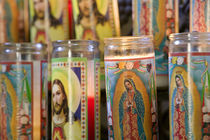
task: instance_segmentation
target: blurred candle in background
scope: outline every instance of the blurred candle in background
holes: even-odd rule
[[[68,39],[69,37],[69,15],[68,4],[68,0],[61,0],[63,1],[55,0],[31,0],[29,1],[30,17],[30,38],[31,42],[40,42],[47,43],[50,41],[61,40]]]
[[[89,139],[93,140],[102,138],[100,136],[100,65],[98,43],[99,42],[87,40],[69,40],[67,41],[58,41],[53,43],[52,66],[52,139],[57,139],[61,138],[74,140],[81,139]],[[63,102],[68,102],[66,103],[63,106]],[[62,99],[58,98],[62,95]],[[61,112],[58,111],[61,109]]]
[[[74,27],[73,14],[72,1],[73,0],[68,0],[68,5],[69,19],[69,35],[70,39],[73,39],[74,37]]]
[[[105,50],[104,54],[105,66],[106,90],[107,100],[107,110],[108,124],[109,140],[116,139],[114,140],[127,139],[158,139],[159,135],[158,129],[157,108],[157,103],[156,86],[155,63],[154,50],[151,36],[141,36],[137,37],[133,37],[105,38]]]
[[[168,38],[169,34],[176,32],[178,32],[178,1],[174,0],[134,0],[133,3],[133,34],[136,35],[153,35],[154,37],[154,45],[155,51],[156,67],[157,81],[161,81],[162,82],[157,82],[157,87],[160,88],[167,88],[168,84],[168,48],[169,42]]]
[[[75,33],[76,39],[95,39],[103,41],[104,37],[120,36],[119,16],[118,13],[118,6],[117,1],[111,0],[74,0],[72,1],[73,7],[73,13],[75,25]]]
[[[190,0],[190,31],[193,32],[191,31],[206,32],[210,32],[210,1],[208,0]]]
[[[0,36],[0,41],[1,43],[6,42],[18,42],[19,40],[19,22],[20,12],[18,8],[18,4],[21,2],[5,0],[1,0],[0,3],[0,27],[1,31]]]
[[[7,139],[43,139],[41,140],[47,139],[47,111],[48,98],[47,77],[47,46],[42,44],[19,43],[15,44],[11,43],[0,44],[0,80],[1,84],[0,99],[0,121],[1,125],[0,130],[0,139],[4,140]]]
[[[29,1],[27,0],[18,0],[20,1],[15,1],[17,2],[18,10],[18,42],[28,42],[29,40],[29,29],[30,31],[29,26]]]
[[[100,45],[99,45],[101,56],[101,83],[101,88],[104,89],[104,80],[105,82],[104,75],[104,67],[103,58],[104,46],[103,41],[105,37],[109,37],[120,36],[120,26],[119,19],[118,2],[115,0],[72,0],[73,8],[74,27],[75,29],[75,37],[76,39],[95,40],[99,40]]]

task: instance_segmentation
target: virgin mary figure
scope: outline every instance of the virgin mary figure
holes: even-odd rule
[[[125,139],[129,139],[131,140],[136,139],[140,140],[141,139],[146,139],[146,138],[143,125],[144,123],[144,116],[145,110],[143,98],[140,92],[136,89],[134,81],[131,79],[125,79],[124,82],[125,90],[122,95],[119,104],[119,123],[120,127],[121,135],[122,140]]]
[[[173,92],[172,97],[172,113],[171,117],[172,129],[172,134],[174,139],[187,139],[190,137],[189,135],[191,131],[189,125],[189,121],[191,121],[192,111],[193,109],[192,98],[189,93],[187,88],[185,85],[184,80],[181,74],[177,74],[175,77],[175,80],[176,86]],[[191,109],[190,109],[188,104],[191,104]]]

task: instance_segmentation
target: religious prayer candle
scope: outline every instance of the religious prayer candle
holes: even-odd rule
[[[75,26],[75,35],[76,39],[96,39],[102,41],[106,37],[119,36],[120,34],[119,16],[118,13],[118,5],[117,1],[113,0],[72,0],[73,10],[73,14]]]
[[[0,2],[0,34],[0,41],[1,43],[6,42],[17,42],[18,40],[18,11],[18,6],[16,1],[12,1],[2,0]]]
[[[52,139],[56,139],[63,140],[61,139],[72,140],[79,140],[77,139],[85,140],[89,139],[92,140],[96,139],[100,139],[100,67],[98,41],[78,40],[70,40],[68,41],[58,41],[53,43],[52,68],[52,133]]]
[[[210,72],[209,74],[210,67],[208,63],[210,63],[210,33],[203,33],[194,32],[190,33],[170,34],[169,59],[169,99],[170,135],[170,139],[201,139],[205,140],[210,139],[210,82]]]
[[[154,39],[155,57],[156,63],[157,85],[158,88],[167,88],[168,84],[168,49],[169,41],[168,37],[170,33],[178,32],[178,1],[176,0],[134,0],[133,3],[133,15],[134,19],[133,26],[134,31],[133,34],[136,35],[153,35]]]
[[[210,1],[208,0],[190,0],[190,31],[206,32],[210,32]]]
[[[76,39],[95,40],[99,40],[99,45],[101,65],[101,83],[101,88],[105,89],[104,84],[104,80],[105,82],[104,75],[104,63],[103,58],[104,50],[104,46],[103,39],[109,37],[120,36],[120,25],[119,20],[118,1],[116,0],[72,0],[73,11],[73,15],[75,32],[75,37]]]
[[[36,42],[47,43],[50,41],[62,40],[70,38],[69,37],[69,15],[68,4],[68,0],[29,0],[30,20],[30,39],[32,42]]]
[[[29,40],[29,29],[28,4],[28,0],[5,0],[1,0],[0,3],[0,41],[1,43],[6,42],[25,42]]]
[[[107,97],[107,110],[108,128],[109,140],[113,139],[117,140],[130,139],[158,139],[158,130],[156,92],[155,64],[154,50],[151,36],[141,36],[139,37],[130,37],[108,38],[105,39],[105,50],[104,54],[105,66],[106,91]]]
[[[47,56],[46,45],[41,44],[19,43],[6,43],[0,45],[0,84],[1,82],[0,91],[0,140],[11,139],[19,139],[17,140],[28,139],[33,140],[37,139],[41,140],[48,139],[47,136],[47,103],[48,99],[47,92],[48,94],[47,77]]]

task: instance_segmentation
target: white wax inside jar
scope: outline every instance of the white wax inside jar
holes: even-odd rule
[[[136,59],[143,58],[141,59],[152,57],[154,57],[154,53],[148,53],[150,54],[142,55],[137,55],[133,54],[135,55],[123,56],[106,56],[104,57],[106,61],[107,60],[121,59],[123,60],[123,59],[127,60],[132,59]]]
[[[91,60],[87,62],[87,82],[88,90],[87,88],[88,92],[88,97],[90,97],[94,98],[95,89],[94,74],[94,62],[95,61]]]

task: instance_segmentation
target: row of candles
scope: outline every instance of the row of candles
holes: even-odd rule
[[[120,27],[118,6],[118,2],[115,0],[108,0],[104,1],[100,0],[64,0],[61,2],[58,0],[30,0],[12,1],[2,0],[0,3],[0,42],[8,42],[26,41],[48,43],[57,40],[68,40],[69,38],[82,39],[99,40],[103,43],[103,39],[109,37],[120,36]],[[168,37],[169,34],[179,31],[178,26],[179,22],[178,19],[179,15],[178,0],[169,0],[165,1],[159,0],[134,0],[132,3],[133,31],[133,35],[146,35],[153,34],[154,38],[154,44],[156,57],[156,65],[157,79],[165,82],[157,83],[159,87],[167,87],[168,64],[167,55],[169,42]],[[209,5],[209,1],[197,0],[190,0],[190,31],[209,32],[210,30]],[[103,45],[100,45],[100,50],[103,55]],[[103,60],[103,56],[101,54],[101,60]]]
[[[210,120],[209,101],[210,95],[208,78],[209,34],[205,33],[175,34],[171,36],[170,50],[169,57],[167,52],[169,44],[168,38],[171,33],[178,32],[178,4],[176,0],[156,1],[135,0],[133,6],[134,28],[134,35],[153,34],[154,45],[150,36],[105,39],[105,53],[101,44],[99,48],[105,61],[105,78],[106,84],[109,139],[133,139],[133,135],[138,139],[158,139],[158,133],[156,91],[156,87],[165,87],[170,86],[170,139],[209,139],[209,124]],[[0,119],[1,123],[0,128],[0,139],[45,139],[49,138],[56,139],[101,139],[100,132],[100,73],[103,73],[104,67],[100,68],[100,61],[97,47],[99,43],[92,41],[72,41],[54,42],[51,64],[52,71],[48,71],[49,67],[46,46],[42,44],[16,44],[6,43],[1,46],[1,70]],[[75,25],[75,38],[82,39],[100,40],[100,45],[104,37],[120,36],[117,1],[110,0],[103,2],[99,0],[93,1],[77,0],[58,2],[60,1],[35,0],[25,1],[18,6],[24,6],[18,17],[14,3],[3,0],[0,2],[0,21],[5,21],[0,23],[0,42],[13,41],[17,38],[17,34],[28,37],[28,25],[30,25],[30,41],[35,42],[47,42],[58,40],[65,40],[69,38],[69,29],[71,32],[72,15]],[[209,8],[209,1],[191,0],[191,16],[190,27],[191,31],[209,32]],[[52,102],[52,133],[49,137],[46,130],[48,115],[47,105]],[[47,77],[50,77],[52,85],[52,99],[48,98]],[[12,13],[12,24],[8,19],[1,15],[6,15]],[[7,4],[12,5],[11,12],[4,10]],[[22,28],[18,30],[17,18],[25,24],[19,24]],[[93,13],[84,10],[93,8]],[[26,13],[30,10],[30,16]],[[26,21],[30,18],[30,24]],[[6,25],[12,25],[6,29]],[[168,80],[168,70],[169,72],[169,83]]]
[[[1,71],[0,76],[1,87],[0,100],[0,119],[1,123],[0,128],[0,133],[1,139],[92,139],[101,139],[100,130],[100,69],[99,44],[97,41],[85,40],[69,40],[67,41],[57,41],[53,43],[53,50],[51,62],[51,81],[52,87],[51,100],[48,96],[47,61],[47,48],[44,44],[18,43],[6,43],[1,45],[0,50],[0,67]],[[156,80],[155,57],[152,36],[128,37],[106,38],[104,55],[107,105],[107,111],[109,139],[158,139],[159,134],[158,123],[156,82],[162,82]],[[210,52],[210,33],[203,33],[194,32],[190,33],[170,34],[169,59],[169,85],[170,139],[209,139],[210,111],[209,65],[208,67]],[[51,102],[51,136],[47,132],[47,120],[48,112],[47,107],[49,102]]]
[[[75,35],[75,39],[86,39],[90,37],[86,29],[90,29],[89,33],[93,34],[92,39],[103,39],[104,37],[119,36],[120,34],[119,14],[118,9],[118,2],[111,0],[104,1],[98,0],[64,0],[61,2],[57,0],[28,0],[14,1],[2,0],[0,3],[0,27],[1,31],[0,36],[0,42],[16,42],[20,41],[43,42],[53,41],[62,39],[65,40],[73,37],[70,32],[73,32],[72,24],[74,23]],[[155,28],[160,28],[168,35],[171,33],[179,31],[178,26],[178,20],[179,14],[178,5],[178,1],[172,0],[163,1],[159,0],[136,0],[132,2],[133,23],[134,35],[145,34],[151,34],[157,32]],[[190,0],[190,31],[195,31],[204,32],[209,31],[209,1],[197,0]],[[107,24],[106,25],[107,32],[111,31],[113,33],[106,33],[106,35],[100,34],[97,28],[98,23],[104,25],[104,23],[109,23],[112,27]],[[93,18],[95,22],[88,20]],[[103,25],[100,29],[104,29]],[[61,36],[57,36],[58,33]],[[89,25],[85,23],[90,23]]]

